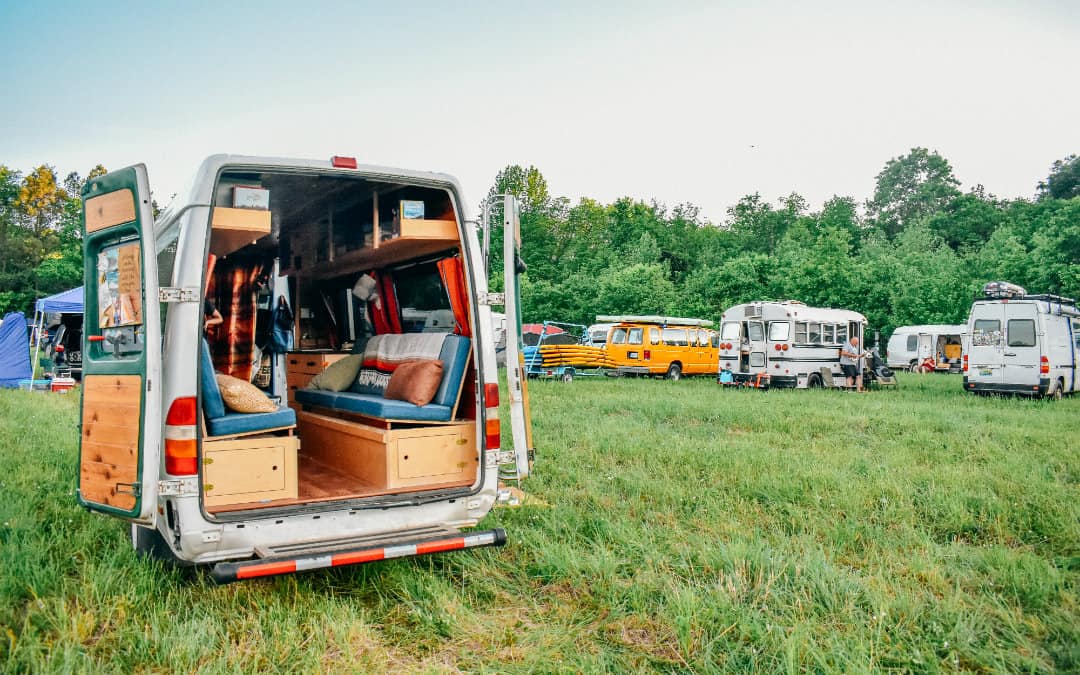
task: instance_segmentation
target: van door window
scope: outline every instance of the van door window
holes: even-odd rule
[[[993,347],[1003,345],[1003,336],[1001,330],[1001,324],[1000,320],[994,319],[978,319],[974,322],[972,334],[972,346],[988,346]]]
[[[630,328],[628,336],[628,344],[635,345],[641,345],[643,341],[643,329],[639,326],[634,328]]]
[[[918,335],[908,335],[906,339],[906,351],[913,352],[917,350],[918,342]]]
[[[736,322],[725,322],[722,327],[721,338],[725,341],[738,341],[740,337],[740,324]]]
[[[618,345],[625,344],[627,336],[627,328],[617,328],[612,332],[611,339],[611,343]]]
[[[141,249],[139,241],[100,249],[97,258],[96,282],[97,304],[96,329],[89,332],[101,335],[104,339],[99,345],[97,354],[110,354],[117,357],[140,353],[143,348],[143,330],[142,303],[143,299]]]
[[[790,331],[790,323],[785,321],[778,321],[769,323],[769,341],[785,342],[789,339]]]
[[[1008,321],[1008,346],[1013,347],[1032,347],[1036,345],[1035,327],[1034,320],[1028,319],[1012,319]]]
[[[806,322],[795,322],[795,342],[801,344],[806,344],[808,340],[808,327]]]
[[[748,326],[748,336],[751,341],[760,341],[764,340],[764,332],[763,325],[759,322],[750,322]]]

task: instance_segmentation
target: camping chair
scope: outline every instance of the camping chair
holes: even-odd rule
[[[835,385],[833,379],[833,375],[831,369],[827,367],[821,367],[820,369],[821,379],[824,386],[828,388],[833,388]]]

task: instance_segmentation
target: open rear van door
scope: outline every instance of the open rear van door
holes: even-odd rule
[[[917,360],[919,364],[924,363],[927,359],[931,359],[935,357],[933,346],[933,336],[928,333],[920,333],[918,336],[918,351]]]
[[[504,222],[504,267],[507,356],[506,360],[512,435],[518,478],[523,479],[530,474],[533,452],[532,432],[524,357],[521,348],[522,321],[520,310],[520,273],[524,271],[521,256],[520,220],[517,199],[507,194],[504,198],[503,218]]]
[[[161,329],[158,294],[157,258],[153,230],[153,213],[146,169],[141,163],[88,181],[82,192],[85,300],[83,340],[83,364],[78,501],[88,508],[149,525],[154,523],[161,442]]]

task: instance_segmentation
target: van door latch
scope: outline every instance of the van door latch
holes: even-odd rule
[[[115,483],[115,493],[118,494],[130,495],[136,497],[141,497],[141,483],[137,482],[133,483]]]
[[[183,288],[171,287],[161,287],[159,290],[159,302],[166,303],[184,303],[191,302],[196,303],[200,301],[200,295],[197,289],[192,287]]]
[[[482,305],[492,305],[505,306],[505,294],[496,292],[483,292],[479,294],[479,303]]]

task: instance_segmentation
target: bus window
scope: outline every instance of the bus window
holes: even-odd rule
[[[807,343],[808,330],[806,322],[795,322],[795,336],[794,340],[796,343],[803,344]]]
[[[751,341],[760,341],[764,340],[764,332],[763,325],[759,322],[749,322],[748,327],[748,336]]]
[[[613,330],[611,337],[611,344],[626,344],[627,330],[628,329],[619,327]]]
[[[652,345],[658,345],[661,343],[659,329],[657,328],[651,327],[648,329],[649,339],[649,343]]]
[[[663,338],[664,344],[671,346],[688,346],[687,334],[685,329],[667,328],[663,328]]]
[[[727,322],[722,325],[721,339],[725,341],[738,341],[740,337],[740,324],[736,322]]]
[[[812,322],[808,324],[808,342],[814,344],[821,344],[821,325],[818,323]]]
[[[765,358],[763,352],[751,352],[749,360],[749,365],[752,367],[764,367],[765,363]]]
[[[835,343],[835,326],[830,324],[831,325],[822,325],[823,342],[826,344],[831,344]]]
[[[776,321],[769,324],[769,341],[785,342],[789,339],[790,333],[790,323],[785,321]]]
[[[639,327],[629,328],[628,340],[627,343],[633,345],[641,345],[643,338],[643,328]]]
[[[847,325],[838,325],[836,328],[836,339],[838,343],[843,344],[847,342]]]

